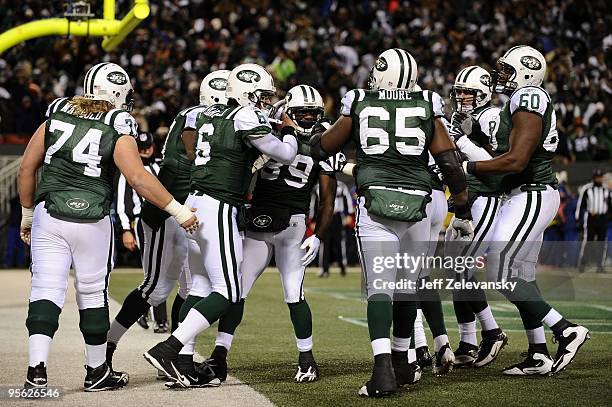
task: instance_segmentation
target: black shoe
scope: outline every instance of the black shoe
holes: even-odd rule
[[[454,353],[455,357],[454,362],[454,367],[470,367],[478,357],[478,346],[470,344],[466,342],[460,341],[458,347]]]
[[[96,392],[108,390],[113,390],[121,388],[125,386],[129,380],[127,373],[123,372],[114,372],[109,367],[106,362],[96,368],[85,366],[87,373],[84,383],[84,392]]]
[[[564,329],[560,334],[555,335],[554,339],[558,342],[558,348],[554,363],[553,364],[551,370],[552,375],[556,374],[562,371],[572,362],[581,346],[590,338],[590,333],[588,329],[582,326],[573,324]]]
[[[112,370],[112,361],[114,353],[117,347],[117,344],[111,342],[107,342],[106,355],[106,362],[110,369]]]
[[[214,371],[216,377],[222,382],[226,381],[227,375],[227,349],[222,346],[216,346],[211,354],[210,358],[203,361],[200,365],[196,365],[196,370],[200,370],[203,371],[210,368]]]
[[[316,381],[319,377],[319,369],[311,350],[306,352],[300,352],[298,360],[298,369],[296,374],[294,378],[298,383],[307,382],[311,382]]]
[[[431,355],[427,346],[421,346],[423,347],[416,348],[416,360],[418,364],[423,370],[427,367],[428,367],[432,366],[433,360]]]
[[[549,375],[553,364],[553,361],[548,353],[544,353],[529,351],[530,352],[520,354],[526,357],[526,359],[519,363],[506,367],[503,371],[504,375],[518,376],[537,375]]]
[[[358,393],[360,396],[369,397],[385,397],[397,392],[398,389],[397,382],[392,365],[391,354],[381,354],[376,356],[371,378],[366,384],[361,387]]]
[[[494,361],[508,341],[506,333],[499,329],[483,332],[481,341],[478,350],[478,358],[474,361],[473,366],[478,368],[486,366]]]
[[[143,328],[143,329],[148,330],[149,328],[148,320],[146,314],[142,316],[137,320],[137,324]],[[148,311],[147,312],[148,314]]]
[[[415,384],[420,380],[422,372],[420,366],[416,362],[408,363],[407,352],[392,352],[392,363],[398,387],[407,384]]]
[[[192,361],[190,366],[187,370],[183,369],[183,363],[179,360],[178,364],[182,367],[178,368],[182,371],[189,382],[189,385],[185,386],[177,382],[173,381],[165,383],[165,386],[173,389],[187,387],[191,388],[212,387],[218,387],[222,382],[216,377],[215,373],[211,367],[203,363],[196,367]]]
[[[144,358],[153,366],[157,369],[163,371],[170,380],[175,381],[183,387],[187,387],[191,384],[188,378],[179,370],[177,360],[178,362],[178,352],[176,351],[169,345],[164,342],[160,342],[143,354]]]
[[[47,377],[46,368],[44,362],[40,362],[37,366],[33,367],[28,367],[27,375],[26,380],[24,384],[24,388],[47,388]]]
[[[441,347],[439,351],[435,353],[435,363],[433,367],[433,373],[437,376],[448,374],[452,370],[455,357],[453,352],[448,343],[447,343]]]
[[[167,322],[163,322],[158,324],[157,323],[154,329],[154,333],[167,333],[168,331],[168,327]]]

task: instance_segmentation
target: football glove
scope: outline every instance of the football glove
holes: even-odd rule
[[[474,235],[474,228],[471,219],[461,219],[454,217],[451,223],[448,227],[446,231],[445,238],[446,241],[461,241],[472,242]]]
[[[454,112],[451,117],[451,126],[457,126],[462,130],[463,134],[468,136],[472,134],[473,128],[472,129],[473,123],[473,119],[469,114],[465,113],[458,112]]]
[[[33,218],[34,208],[26,208],[22,206],[22,215],[20,229],[20,236],[23,242],[30,245],[31,241],[31,229]]]
[[[314,234],[305,240],[299,248],[307,251],[301,259],[303,266],[306,266],[312,262],[315,258],[317,256],[320,244],[320,239]]]

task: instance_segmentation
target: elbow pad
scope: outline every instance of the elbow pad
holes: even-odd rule
[[[465,190],[467,187],[466,177],[458,157],[456,150],[448,150],[434,156],[435,160],[438,165],[446,183],[448,186],[451,194],[457,194]]]

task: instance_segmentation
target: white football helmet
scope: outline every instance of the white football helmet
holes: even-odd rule
[[[454,110],[458,112],[469,113],[475,109],[484,106],[490,102],[492,93],[490,89],[491,78],[489,72],[478,66],[468,66],[460,71],[457,75],[451,91],[450,97],[453,103]],[[462,95],[458,97],[458,92]]]
[[[421,92],[422,90],[421,86],[416,83],[415,84],[413,87],[412,91],[415,92]]]
[[[546,72],[547,65],[544,56],[537,50],[532,47],[524,45],[519,45],[511,48],[501,57],[497,60],[497,68],[491,72],[491,88],[493,92],[500,93],[510,94],[516,90],[526,86],[540,86],[544,79]]]
[[[205,76],[201,83],[199,101],[200,99],[200,105],[208,106],[216,104],[226,104],[227,102],[226,92],[227,82],[230,72],[229,70],[219,70],[211,72]]]
[[[284,110],[287,115],[297,125],[296,130],[299,136],[309,136],[315,123],[322,119],[324,115],[324,105],[323,100],[319,92],[313,87],[306,85],[298,85],[289,90],[285,98],[285,103]]]
[[[226,97],[229,99],[234,99],[239,105],[244,106],[249,105],[264,109],[271,106],[269,102],[271,97],[275,96],[276,90],[273,78],[264,68],[256,64],[249,63],[239,65],[231,71],[227,80]]]
[[[404,50],[397,48],[387,50],[380,54],[371,70],[368,82],[368,88],[372,90],[383,89],[389,90],[400,89],[406,89],[412,92],[417,79],[417,65],[416,61],[411,54]]]
[[[115,107],[131,111],[134,103],[133,90],[128,74],[124,69],[115,63],[105,62],[94,65],[85,75],[84,84],[84,97],[90,99],[107,101]]]

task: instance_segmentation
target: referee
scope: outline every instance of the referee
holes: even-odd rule
[[[599,169],[594,169],[592,181],[581,188],[578,201],[575,215],[577,224],[579,229],[583,229],[583,241],[581,249],[579,265],[580,265],[580,272],[584,272],[585,266],[593,260],[597,262],[597,272],[604,272],[604,266],[606,258],[606,234],[610,208],[612,207],[612,197],[609,189],[603,185],[603,172]],[[592,242],[602,242],[593,244]]]

